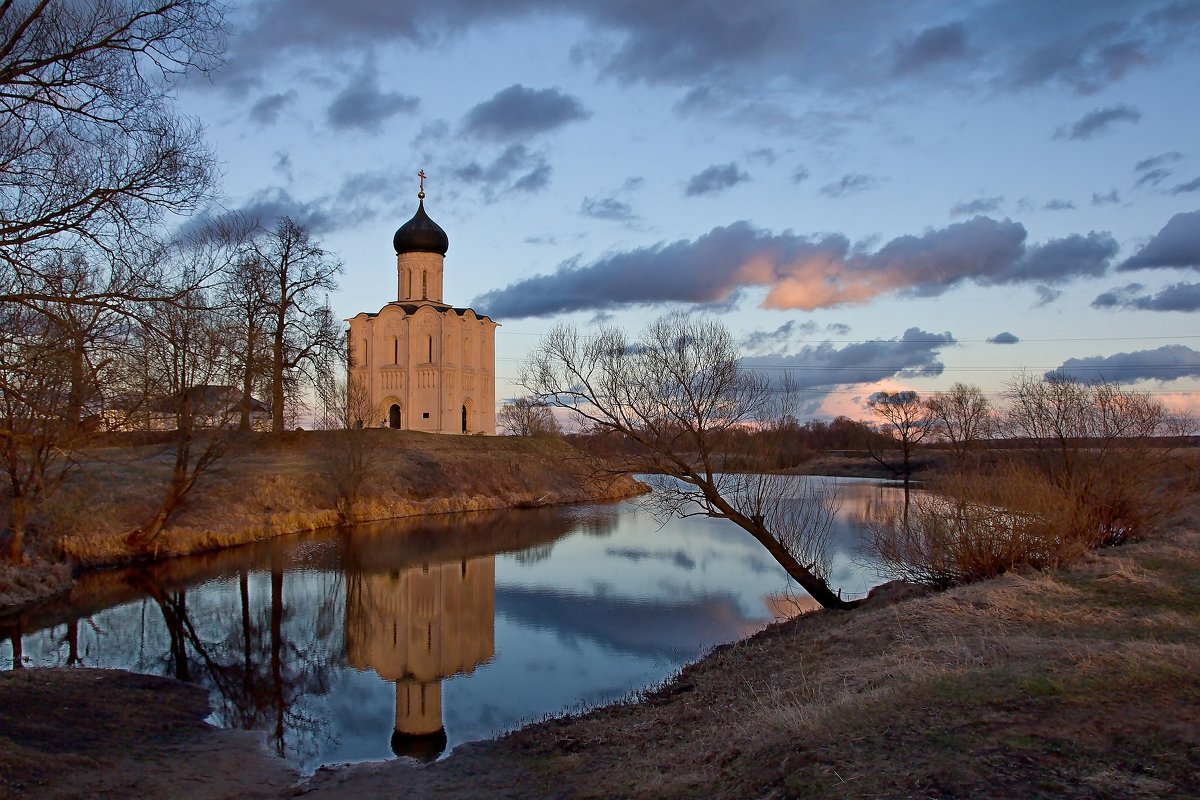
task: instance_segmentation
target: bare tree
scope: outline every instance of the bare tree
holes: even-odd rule
[[[6,273],[0,284],[0,303],[46,297],[38,285],[45,254],[84,240],[103,248],[117,265],[121,250],[151,234],[162,214],[191,211],[206,197],[213,180],[212,158],[202,141],[200,124],[178,118],[172,109],[171,78],[192,70],[207,70],[217,65],[224,45],[223,5],[215,0],[91,0],[87,2],[14,1],[0,3],[0,261]],[[112,298],[104,289],[86,300],[101,301]]]
[[[907,482],[912,472],[912,456],[916,447],[931,432],[931,419],[929,410],[916,391],[907,390],[892,393],[884,391],[874,393],[868,398],[867,406],[881,421],[880,426],[882,431],[890,436],[900,447],[901,463],[898,467],[887,460],[884,453],[871,451],[872,456],[878,461],[904,477]]]
[[[289,383],[294,385],[301,376],[315,382],[319,372],[332,369],[343,348],[343,333],[331,310],[325,293],[337,288],[336,276],[342,272],[342,264],[312,240],[307,229],[284,216],[255,242],[255,254],[264,272],[265,303],[267,310],[267,329],[271,350],[270,384],[271,388],[272,430],[278,432],[285,429],[285,406]]]
[[[828,584],[828,564],[822,544],[835,501],[818,487],[795,478],[724,473],[724,434],[789,415],[792,393],[761,374],[741,369],[739,351],[729,331],[720,323],[677,314],[653,322],[634,343],[616,328],[605,328],[586,336],[569,326],[559,325],[546,336],[521,369],[519,383],[530,391],[534,400],[571,410],[593,428],[620,436],[635,445],[619,463],[619,468],[651,474],[656,490],[651,502],[661,513],[698,514],[728,519],[751,534],[818,603],[829,608],[851,608]]]
[[[497,413],[497,421],[500,427],[510,435],[537,437],[560,436],[562,431],[549,406],[528,397],[519,397],[506,402]]]
[[[926,399],[926,403],[934,435],[948,442],[960,464],[964,461],[967,451],[978,441],[990,437],[995,427],[995,420],[990,402],[978,387],[956,383],[946,392],[939,392]]]
[[[0,307],[0,466],[3,470],[7,490],[9,535],[5,555],[10,561],[25,561],[26,542],[30,519],[45,496],[59,484],[75,463],[71,453],[74,445],[66,419],[70,401],[70,362],[51,321],[31,310],[17,306]]]

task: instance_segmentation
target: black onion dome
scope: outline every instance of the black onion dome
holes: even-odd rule
[[[423,207],[423,200],[419,200],[419,208],[410,220],[397,229],[393,238],[393,245],[396,253],[427,252],[445,255],[448,249],[448,237],[444,230],[428,216]]]

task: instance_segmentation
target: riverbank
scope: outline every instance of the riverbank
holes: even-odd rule
[[[55,798],[84,797],[99,786],[113,796],[370,798],[398,794],[414,798],[799,797],[952,797],[1111,798],[1200,796],[1200,579],[1200,515],[1194,507],[1182,523],[1155,540],[1096,552],[1068,571],[1018,574],[929,596],[877,598],[855,612],[818,612],[772,626],[744,641],[718,649],[655,691],[587,714],[535,724],[497,740],[459,747],[448,759],[424,768],[402,761],[324,769],[302,782],[259,748],[247,749],[243,735],[203,728],[195,688],[166,680],[87,670],[45,670],[0,674],[0,782],[0,792]],[[161,722],[141,718],[149,704],[161,710]]]
[[[129,534],[152,517],[171,469],[167,452],[153,445],[99,447],[88,451],[41,522],[47,533],[30,536],[31,566],[0,568],[0,618],[71,588],[72,572],[139,563],[216,550],[284,535],[335,526],[415,516],[619,499],[644,492],[646,488],[628,476],[606,474],[603,463],[557,438],[446,436],[386,430],[291,432],[281,436],[255,435],[230,440],[215,468],[203,475],[182,509],[160,536],[144,547],[130,542]],[[362,471],[349,492],[344,477],[348,471]],[[347,450],[346,433],[354,435],[356,450]]]

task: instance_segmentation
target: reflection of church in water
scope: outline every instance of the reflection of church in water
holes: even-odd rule
[[[396,754],[432,761],[444,750],[447,740],[442,718],[442,679],[470,672],[494,655],[495,579],[494,555],[447,563],[421,566],[390,573],[355,572],[348,582],[345,635],[349,662],[355,669],[372,669],[386,680],[396,682],[396,715],[391,747]]]

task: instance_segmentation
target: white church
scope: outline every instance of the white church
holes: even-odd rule
[[[413,217],[396,231],[392,240],[397,260],[398,298],[374,313],[363,312],[349,319],[350,382],[363,389],[374,419],[362,419],[362,425],[438,433],[495,434],[495,321],[468,308],[457,308],[443,302],[443,264],[449,244],[446,232],[429,217],[424,208],[424,175],[422,171],[418,208]]]

